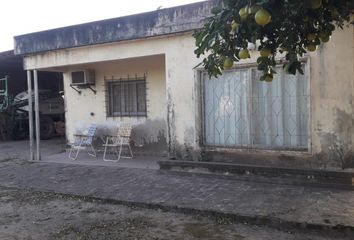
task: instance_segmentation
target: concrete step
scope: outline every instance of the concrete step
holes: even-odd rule
[[[218,177],[237,178],[235,179],[267,183],[302,185],[341,188],[354,190],[354,172],[350,171],[335,171],[312,169],[293,168],[261,166],[238,164],[214,162],[181,161],[178,160],[167,160],[158,162],[160,169],[166,170],[190,172],[196,173],[213,174]]]

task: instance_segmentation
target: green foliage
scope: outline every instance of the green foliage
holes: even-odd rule
[[[244,49],[247,49],[249,42],[257,45],[259,50],[263,49],[270,50],[271,55],[264,57],[257,58],[258,69],[264,73],[261,81],[275,73],[274,68],[276,64],[276,59],[277,54],[285,54],[286,61],[283,66],[284,70],[290,74],[303,73],[302,66],[299,59],[308,51],[314,51],[318,45],[327,43],[333,31],[337,28],[342,28],[349,25],[354,12],[354,0],[222,0],[220,5],[211,10],[212,16],[207,19],[204,27],[194,33],[196,48],[195,53],[199,59],[202,56],[203,60],[198,66],[202,65],[208,72],[209,76],[216,77],[221,74],[224,69],[224,59],[231,59],[234,61],[240,61],[239,52]],[[264,11],[257,15],[263,17],[267,17],[267,11],[270,15],[271,19],[257,19],[259,24],[262,21],[264,26],[257,24],[255,17],[258,11]]]

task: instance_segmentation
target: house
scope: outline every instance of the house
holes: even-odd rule
[[[15,54],[24,56],[24,68],[28,71],[50,71],[63,73],[66,108],[66,130],[68,141],[72,141],[76,130],[93,122],[109,127],[118,122],[129,121],[135,125],[133,139],[135,144],[168,151],[170,158],[185,159],[200,159],[208,158],[214,160],[223,154],[229,156],[246,155],[245,161],[259,154],[279,159],[287,158],[312,159],[320,154],[328,154],[338,148],[342,148],[349,152],[353,149],[354,60],[354,26],[335,31],[329,43],[319,47],[316,52],[308,54],[303,61],[305,74],[295,76],[283,74],[280,70],[272,84],[268,84],[258,81],[258,73],[254,67],[258,53],[253,51],[249,60],[241,61],[232,70],[226,71],[219,79],[210,80],[203,69],[194,68],[201,60],[194,55],[195,43],[191,33],[203,25],[203,19],[209,15],[215,0],[192,4],[123,17],[39,32],[15,37]],[[79,72],[94,73],[96,83],[89,88],[79,88],[72,86],[74,74]]]

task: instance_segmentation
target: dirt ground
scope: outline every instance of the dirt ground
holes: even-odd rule
[[[50,239],[67,240],[109,240],[113,239],[132,240],[152,240],[173,239],[180,240],[191,239],[218,240],[222,239],[229,240],[274,240],[278,239],[285,240],[305,240],[344,239],[339,236],[327,236],[323,233],[313,232],[282,231],[263,227],[232,223],[230,220],[213,217],[191,215],[179,213],[166,212],[156,209],[149,209],[132,207],[114,204],[110,204],[95,200],[50,193],[36,192],[28,190],[22,190],[0,187],[0,240],[15,240],[19,239],[32,240]]]

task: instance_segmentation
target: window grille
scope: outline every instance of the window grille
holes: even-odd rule
[[[143,78],[136,78],[133,80],[127,79],[111,80],[106,82],[107,86],[108,99],[108,116],[112,117],[125,116],[147,116],[146,97],[146,77]]]
[[[216,78],[209,79],[207,73],[202,73],[202,97],[203,101],[202,105],[203,119],[203,143],[206,146],[219,147],[236,147],[274,149],[305,150],[308,148],[309,96],[307,76],[299,74],[295,75],[285,74],[283,70],[279,66],[272,83],[263,82],[259,80],[261,74],[255,67],[243,68],[225,71],[223,75]]]

